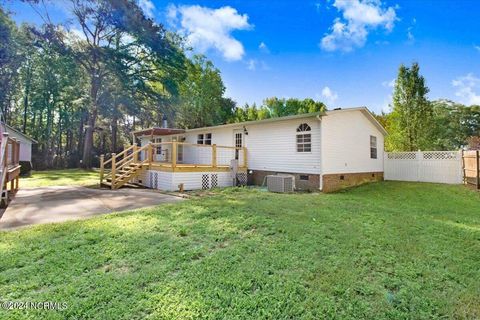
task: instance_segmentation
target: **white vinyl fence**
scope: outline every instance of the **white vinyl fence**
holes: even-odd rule
[[[462,156],[461,151],[420,151],[416,152],[384,152],[384,180],[414,181],[453,184],[459,184],[463,183],[462,161]]]

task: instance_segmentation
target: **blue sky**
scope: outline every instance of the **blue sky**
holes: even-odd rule
[[[408,64],[417,60],[431,90],[430,99],[446,98],[468,104],[480,104],[480,20],[478,16],[480,1],[452,1],[334,0],[292,1],[288,0],[270,1],[251,0],[225,1],[178,1],[138,0],[148,14],[171,29],[184,33],[196,52],[205,53],[221,71],[227,90],[227,94],[241,105],[245,103],[260,103],[264,98],[273,96],[302,98],[309,97],[326,102],[329,107],[343,107],[366,106],[376,113],[386,109],[391,99],[392,82],[401,63]],[[30,7],[19,3],[10,4],[18,21],[38,21]],[[64,9],[58,8],[52,12],[56,20],[66,19]]]

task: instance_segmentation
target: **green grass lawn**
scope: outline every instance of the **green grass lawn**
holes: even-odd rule
[[[20,177],[20,188],[30,188],[37,187],[56,186],[81,185],[87,186],[99,184],[99,174],[98,170],[69,169],[62,170],[33,171],[29,177]]]
[[[155,208],[108,215],[82,221],[40,226],[0,234],[0,300],[68,302],[68,309],[61,311],[0,311],[0,319],[33,318],[41,316],[53,319],[195,319],[199,318],[218,319],[393,319],[480,318],[480,194],[460,186],[390,182],[383,182],[363,186],[336,194],[273,194],[258,190],[226,189],[213,195]]]

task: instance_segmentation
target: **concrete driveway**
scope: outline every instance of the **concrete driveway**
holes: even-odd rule
[[[10,229],[30,225],[65,221],[85,218],[101,214],[128,210],[181,201],[182,198],[160,193],[154,190],[144,189],[122,189],[118,190],[98,189],[94,189],[78,186],[58,186],[54,187],[45,187],[29,189],[20,189],[0,219],[0,229]]]

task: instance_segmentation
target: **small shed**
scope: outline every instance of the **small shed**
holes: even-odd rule
[[[18,130],[2,122],[0,128],[0,136],[4,132],[8,133],[10,138],[16,139],[20,143],[19,160],[22,167],[22,172],[29,172],[32,168],[32,145],[37,142],[37,141]]]

